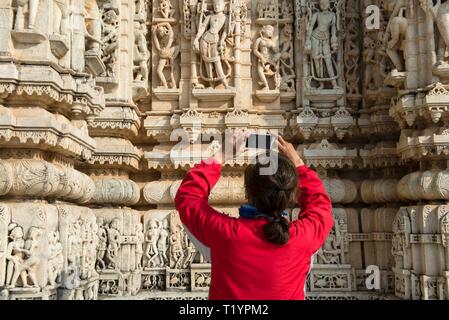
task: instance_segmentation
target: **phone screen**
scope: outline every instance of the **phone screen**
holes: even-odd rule
[[[271,149],[273,140],[273,136],[272,135],[262,134],[251,134],[248,138],[246,142],[246,148],[261,149],[267,150]]]

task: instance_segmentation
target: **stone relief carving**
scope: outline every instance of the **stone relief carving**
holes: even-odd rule
[[[401,0],[398,0],[390,2],[390,8],[391,12],[390,19],[387,26],[383,41],[386,48],[387,53],[393,63],[395,72],[404,72],[404,50],[407,27],[408,24],[406,15],[405,14],[407,1]]]
[[[106,269],[118,269],[117,260],[117,256],[120,248],[121,242],[121,231],[118,219],[113,219],[110,224],[105,226],[107,236],[107,240],[106,255],[105,254],[106,262]]]
[[[257,8],[257,17],[260,19],[275,19],[277,18],[278,8],[276,8],[276,3],[272,1],[262,0],[263,1],[258,1]]]
[[[201,6],[198,11],[198,30],[193,41],[193,51],[200,55],[199,72],[199,79],[194,83],[197,88],[204,88],[206,84],[208,87],[214,87],[218,84],[222,84],[226,89],[230,88],[228,79],[231,71],[231,65],[229,59],[226,55],[226,41],[229,34],[229,16],[224,12],[225,8],[225,4],[224,0],[213,0],[213,13],[208,14],[207,5],[206,1],[200,2]],[[205,84],[199,83],[200,78]]]
[[[106,229],[104,225],[104,221],[102,218],[98,218],[97,222],[98,228],[98,241],[97,245],[96,262],[96,269],[99,270],[104,270],[106,267],[105,261],[106,249],[107,251],[108,235]]]
[[[6,257],[8,261],[6,280],[7,285],[11,288],[19,286],[24,288],[39,287],[36,274],[41,258],[39,252],[40,238],[43,234],[43,230],[41,228],[31,227],[28,232],[26,239],[24,239],[24,233],[22,227],[15,223],[11,223],[8,229],[10,230],[9,237],[10,241],[8,245],[7,253]],[[21,283],[17,284],[20,276]]]
[[[104,5],[102,9],[103,9],[102,18],[101,16],[102,32],[101,39],[102,45],[101,49],[102,53],[102,61],[106,67],[105,76],[108,77],[114,77],[117,72],[116,67],[118,59],[118,27],[119,19],[117,11],[111,5],[109,8]]]
[[[347,241],[346,236],[347,229],[346,222],[341,216],[336,216],[334,228],[331,231],[323,246],[321,248],[316,255],[316,263],[321,264],[343,264],[345,261],[344,256],[346,249],[347,244],[345,242]]]
[[[157,67],[157,74],[159,78],[160,82],[160,87],[165,89],[171,87],[169,88],[176,89],[177,87],[177,83],[175,79],[175,61],[178,56],[179,52],[179,46],[175,45],[175,35],[172,27],[170,23],[164,22],[153,26],[153,43],[158,53],[159,59]],[[164,73],[165,68],[170,68],[169,75],[169,83]]]
[[[134,81],[144,82],[148,81],[149,75],[149,71],[148,62],[150,55],[149,51],[147,47],[147,43],[146,39],[147,29],[144,23],[134,22],[134,35],[135,39],[134,50]]]
[[[146,247],[146,255],[148,259],[147,266],[149,268],[156,267],[163,267],[168,263],[168,259],[169,228],[168,221],[169,220],[165,219],[161,221],[155,220],[150,220],[148,229],[145,240],[147,244]]]
[[[294,59],[293,36],[293,28],[292,24],[288,23],[282,27],[279,40],[280,46],[280,75],[281,81],[280,90],[286,92],[295,92],[296,81],[295,83],[296,76],[294,66]]]
[[[262,87],[262,90],[270,90],[267,78],[273,78],[274,82],[274,89],[277,90],[281,87],[281,77],[279,69],[280,67],[280,56],[277,44],[273,41],[274,31],[274,27],[271,25],[264,25],[261,30],[258,37],[255,42],[253,51],[258,60],[257,69],[260,82],[259,82]]]
[[[152,291],[150,297],[172,289],[176,296],[197,297],[210,286],[210,268],[187,237],[173,208],[173,198],[186,169],[197,159],[171,159],[169,137],[174,129],[185,128],[192,142],[202,133],[222,132],[235,127],[266,131],[277,130],[296,143],[307,164],[319,171],[334,206],[335,227],[316,257],[307,288],[315,299],[330,299],[342,293],[380,298],[374,293],[363,292],[364,268],[369,264],[380,265],[384,294],[407,299],[447,299],[447,214],[448,94],[447,24],[448,1],[315,0],[311,1],[187,0],[134,0],[126,6],[117,1],[19,0],[0,9],[5,24],[0,30],[0,96],[0,194],[6,203],[0,205],[0,299],[94,299]],[[236,208],[245,201],[242,174],[247,161],[238,158],[229,165],[210,197],[211,203],[225,213],[236,214]],[[364,9],[368,4],[380,7],[380,28],[371,30],[364,23]],[[423,265],[417,265],[410,253]],[[295,219],[297,207],[290,214]]]
[[[438,42],[437,59],[437,64],[447,64],[447,61],[445,59],[447,49],[449,46],[449,32],[448,34],[449,26],[449,4],[447,1],[443,1],[439,0],[435,2],[428,0],[420,0],[420,5],[423,10],[430,15],[436,25],[439,32]]]
[[[309,5],[308,10],[308,18],[307,35],[305,45],[305,51],[310,57],[310,75],[313,80],[317,82],[319,88],[324,89],[326,83],[330,82],[333,89],[338,88],[337,80],[340,76],[339,72],[338,63],[335,58],[335,54],[339,48],[338,29],[339,28],[338,17],[341,13],[337,3],[336,10],[332,10],[330,0],[320,0],[318,10]]]
[[[47,267],[48,269],[47,274],[48,272],[48,284],[51,286],[56,286],[57,282],[60,282],[60,277],[63,270],[64,264],[63,248],[60,242],[59,235],[59,231],[55,231],[50,233],[49,246],[49,258]]]
[[[175,11],[173,5],[172,5],[170,0],[160,0],[159,6],[157,10],[161,17],[165,19],[171,19],[174,17]]]
[[[101,45],[102,41],[101,39],[102,31],[102,27],[100,10],[97,4],[97,0],[86,0],[84,8],[85,28],[86,45],[86,49],[87,53],[100,54],[101,50]]]
[[[67,0],[53,0],[54,5],[53,8],[55,16],[54,20],[53,21],[53,32],[57,34],[63,35],[67,35],[69,31],[68,20],[69,16],[68,5]]]
[[[36,21],[40,0],[18,0],[16,3],[17,6],[15,18],[15,29],[18,30],[29,29],[34,30]],[[25,21],[25,6],[28,10],[28,17],[27,24]]]

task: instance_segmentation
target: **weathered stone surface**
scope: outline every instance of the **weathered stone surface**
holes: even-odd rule
[[[309,299],[449,299],[449,120],[448,1],[270,0],[202,0],[194,1],[150,0],[20,1],[0,0],[0,299],[135,299],[205,298],[211,279],[210,266],[187,238],[172,202],[186,171],[203,157],[213,136],[220,140],[229,129],[240,128],[263,132],[279,132],[293,143],[307,164],[321,175],[334,206],[335,227],[316,255],[307,285]],[[254,152],[229,160],[209,200],[220,211],[236,216],[245,198],[243,172]],[[369,4],[380,7],[380,29],[370,29],[365,23],[365,9]],[[381,288],[368,292],[366,267],[379,266]],[[179,139],[187,143],[190,153],[179,156]],[[290,219],[298,218],[299,208],[289,208]],[[192,143],[203,137],[201,147]]]

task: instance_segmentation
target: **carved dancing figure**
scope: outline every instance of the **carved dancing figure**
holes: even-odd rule
[[[161,0],[160,3],[160,7],[159,5],[158,11],[161,15],[162,17],[166,19],[172,19],[175,13],[175,10],[172,4],[171,4],[170,0]]]
[[[149,72],[148,65],[149,52],[147,47],[146,36],[145,38],[146,33],[145,24],[137,22],[134,22],[134,33],[135,37],[134,52],[134,63],[135,81],[147,81]]]
[[[400,72],[404,72],[404,66],[402,61],[401,54],[403,57],[404,48],[408,23],[406,16],[405,16],[407,0],[395,0],[393,6],[391,15],[385,32],[383,41],[386,48],[386,52],[395,67],[396,71]]]
[[[143,252],[143,246],[145,238],[143,231],[143,227],[141,223],[136,224],[136,248],[135,252],[136,260],[136,268],[138,269],[142,269],[142,264]]]
[[[90,278],[92,274],[96,274],[95,268],[97,257],[97,250],[99,242],[99,239],[98,234],[99,228],[94,219],[92,222],[91,220],[91,227],[92,235],[91,240],[87,243],[88,249],[87,248],[88,256],[88,278]]]
[[[7,246],[6,255],[7,264],[6,281],[6,285],[11,288],[15,288],[19,276],[20,276],[23,284],[27,283],[26,274],[21,272],[22,267],[27,250],[25,250],[25,241],[22,227],[19,226],[15,223],[11,223],[8,228],[9,232],[9,237],[8,237],[10,241]]]
[[[177,87],[174,75],[174,61],[177,57],[179,53],[179,46],[174,45],[175,38],[174,33],[172,27],[169,23],[161,23],[153,27],[153,42],[158,53],[159,57],[157,68],[157,74],[160,80],[162,88],[168,88],[167,80],[164,74],[164,70],[166,67],[170,67],[170,79],[172,89]]]
[[[259,84],[263,85],[262,90],[270,90],[268,82],[267,77],[274,77],[275,81],[275,89],[279,89],[281,82],[279,71],[279,62],[280,56],[276,42],[273,39],[274,31],[274,27],[271,25],[264,25],[261,30],[259,36],[255,42],[253,51],[254,55],[258,58],[258,65],[257,67],[260,80]]]
[[[160,265],[161,267],[165,265],[168,261],[169,260],[167,256],[168,246],[169,230],[168,221],[169,220],[165,219],[159,224],[160,233],[159,231],[159,238],[157,242],[157,248],[159,255],[160,261]]]
[[[62,270],[64,261],[63,254],[63,249],[61,244],[59,241],[59,231],[55,231],[50,233],[49,238],[49,256],[47,266],[48,284],[52,286],[56,286],[57,279],[60,274]]]
[[[305,45],[305,52],[311,56],[311,69],[313,79],[319,82],[319,88],[324,89],[324,82],[330,81],[334,89],[338,88],[336,79],[338,78],[338,73],[334,64],[332,54],[337,52],[339,44],[337,34],[337,17],[335,13],[330,10],[330,0],[320,0],[319,3],[320,11],[314,13],[307,28],[307,39]]]
[[[446,65],[448,64],[445,60],[448,54],[449,48],[449,1],[436,0],[435,5],[433,0],[420,0],[420,4],[422,8],[425,12],[430,14],[436,24],[438,28],[439,33],[438,46],[437,61],[437,65]]]
[[[39,249],[39,243],[40,237],[43,233],[43,229],[35,227],[31,227],[28,232],[28,237],[25,242],[26,258],[22,266],[21,271],[25,276],[25,281],[23,284],[24,287],[29,287],[27,280],[26,275],[30,278],[31,282],[32,282],[31,287],[38,287],[37,274],[37,268],[41,260]],[[16,281],[18,279],[12,279]]]
[[[217,82],[222,83],[226,88],[230,88],[227,78],[229,76],[224,73],[222,64],[225,59],[224,55],[226,44],[225,42],[228,34],[228,18],[224,12],[225,5],[224,0],[213,0],[214,13],[213,14],[205,16],[204,10],[200,12],[200,20],[197,33],[193,43],[193,49],[195,53],[199,53],[202,61],[200,61],[200,77],[207,82],[209,82],[211,87]],[[202,74],[203,63],[206,70],[206,75]],[[199,88],[203,88],[202,84],[194,84]]]
[[[171,259],[172,257],[173,262],[172,266],[174,267],[172,268],[177,268],[182,265],[183,260],[184,256],[184,251],[182,243],[183,240],[181,232],[181,226],[175,226],[173,232],[170,237]]]
[[[104,18],[102,22],[102,59],[106,67],[106,76],[111,77],[115,76],[115,72],[114,67],[117,61],[118,37],[118,31],[116,27],[116,23],[118,22],[118,17],[114,10],[109,10],[103,14]]]
[[[155,259],[158,257],[158,249],[157,244],[159,237],[159,232],[160,232],[157,221],[155,220],[150,220],[149,224],[149,228],[147,232],[146,237],[147,246],[145,254],[148,259],[147,266],[151,268],[152,267],[156,265]]]
[[[28,2],[28,24],[26,28],[27,29],[31,29],[31,30],[35,29],[35,24],[37,16],[37,13],[39,5],[39,0],[17,0],[16,5],[17,5],[17,9],[15,18],[15,22],[14,29],[16,30],[20,30],[24,29],[25,24],[24,20],[25,20],[24,8],[27,4]]]
[[[291,24],[286,24],[282,29],[280,37],[280,73],[282,81],[280,89],[283,91],[295,91],[295,83],[294,79],[296,78],[294,67],[294,58],[293,54],[294,50],[293,45],[293,29]]]
[[[120,248],[121,242],[120,235],[121,237],[121,229],[119,224],[120,222],[118,218],[114,218],[107,229],[108,247],[107,245],[106,257],[108,261],[107,266],[108,269],[117,269],[118,267],[116,259]]]
[[[369,37],[364,37],[364,46],[363,59],[365,63],[364,82],[364,87],[367,89],[373,89],[379,84],[376,82],[375,69],[377,63],[376,59],[376,44],[374,40]]]
[[[85,26],[86,49],[88,53],[96,54],[100,54],[102,41],[101,38],[102,32],[102,28],[101,15],[96,0],[85,0],[84,10]]]
[[[341,252],[341,240],[340,233],[338,229],[338,225],[331,230],[323,245],[317,253],[317,256],[322,259],[322,263],[329,264],[335,264],[339,263],[339,255]]]
[[[187,268],[193,261],[197,252],[197,250],[195,246],[192,241],[191,242],[186,233],[185,237],[186,251],[186,256],[183,263],[183,268]]]
[[[107,236],[107,232],[104,225],[104,222],[103,218],[98,218],[97,225],[98,223],[98,244],[96,254],[96,268],[102,270],[104,270],[106,267],[104,259],[107,248],[107,242],[108,240]]]

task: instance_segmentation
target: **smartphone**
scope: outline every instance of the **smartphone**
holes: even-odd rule
[[[250,134],[246,141],[246,148],[260,149],[269,150],[271,149],[274,141],[274,136],[269,134]]]

